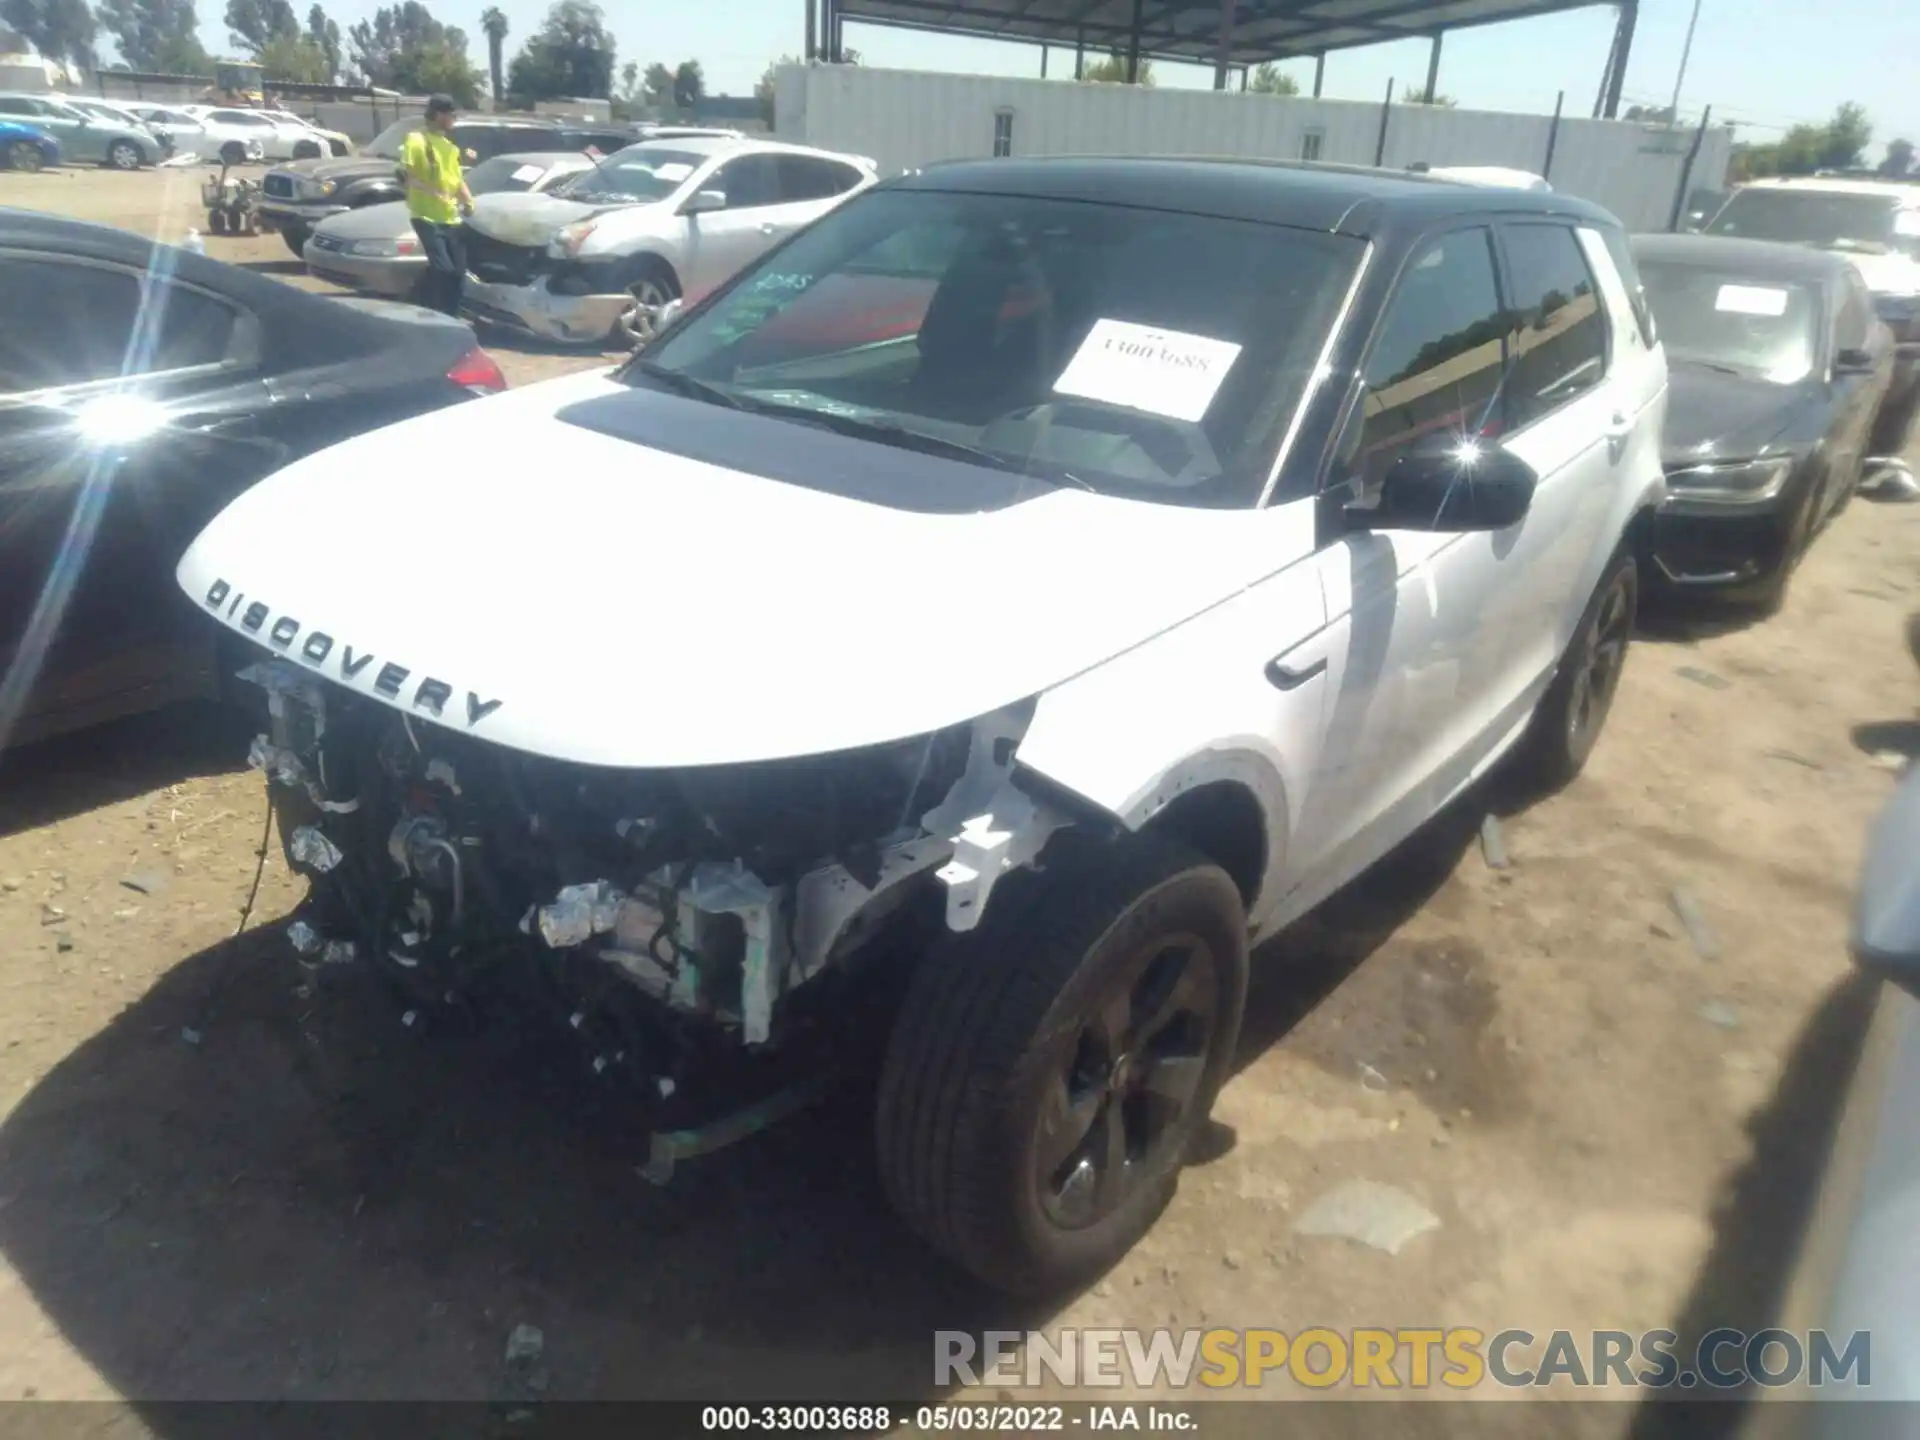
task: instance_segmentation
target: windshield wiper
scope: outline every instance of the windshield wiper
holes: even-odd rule
[[[668,389],[685,397],[737,410],[759,409],[725,388],[649,359],[635,357],[615,372],[614,379],[631,384],[630,375],[636,372],[658,382]]]
[[[1062,484],[1071,484],[1090,491],[1094,488],[1066,470],[1051,466],[1036,472],[1029,463],[967,443],[923,432],[891,421],[845,415],[804,406],[757,400],[746,402],[752,411],[814,424],[842,434],[900,448]]]

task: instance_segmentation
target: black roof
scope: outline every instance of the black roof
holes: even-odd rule
[[[1819,283],[1840,276],[1852,261],[1837,253],[1804,246],[1744,238],[1682,234],[1653,234],[1632,237],[1633,249],[1637,259],[1702,265],[1757,278]]]
[[[1220,52],[1222,0],[951,0],[838,0],[836,12],[848,21],[1072,47],[1081,42],[1093,52],[1128,50],[1137,16],[1142,55],[1212,63]],[[1239,65],[1430,34],[1437,29],[1451,30],[1559,13],[1602,3],[1598,0],[1236,0],[1227,63]]]
[[[909,172],[886,183],[888,188],[1033,196],[1130,205],[1219,216],[1369,237],[1383,226],[1422,222],[1458,214],[1532,213],[1565,216],[1617,229],[1620,222],[1598,206],[1559,193],[1474,185],[1441,177],[1359,166],[1233,158],[1173,157],[1056,157],[948,162]]]

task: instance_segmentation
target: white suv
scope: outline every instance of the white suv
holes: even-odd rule
[[[963,1267],[1007,1289],[1053,1291],[1111,1264],[1154,1220],[1235,1053],[1252,947],[1352,879],[1504,758],[1547,786],[1580,770],[1608,714],[1635,618],[1634,532],[1659,499],[1666,375],[1618,221],[1570,197],[1392,175],[1230,162],[1006,159],[935,167],[859,194],[686,312],[620,370],[559,380],[364,436],[300,462],[242,495],[197,539],[178,569],[191,600],[260,647],[275,729],[257,743],[293,862],[313,883],[288,937],[308,965],[379,975],[417,1029],[453,1013],[549,1014],[590,1071],[654,1110],[650,1174],[765,1121],[775,1100],[716,1122],[716,1096],[793,1095],[796,1078],[880,1050],[876,1134],[887,1188],[910,1224]]]

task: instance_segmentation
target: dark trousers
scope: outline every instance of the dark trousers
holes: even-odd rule
[[[466,264],[463,228],[458,224],[444,224],[413,218],[411,224],[421,243],[428,266],[419,283],[416,298],[421,305],[449,315],[459,315]]]

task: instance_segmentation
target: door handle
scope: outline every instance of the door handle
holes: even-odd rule
[[[1324,655],[1302,666],[1289,666],[1283,656],[1269,661],[1264,672],[1266,678],[1277,690],[1290,691],[1297,689],[1328,669],[1328,660]]]
[[[1633,419],[1623,412],[1615,412],[1610,418],[1606,431],[1606,437],[1610,460],[1618,462],[1633,434]]]

